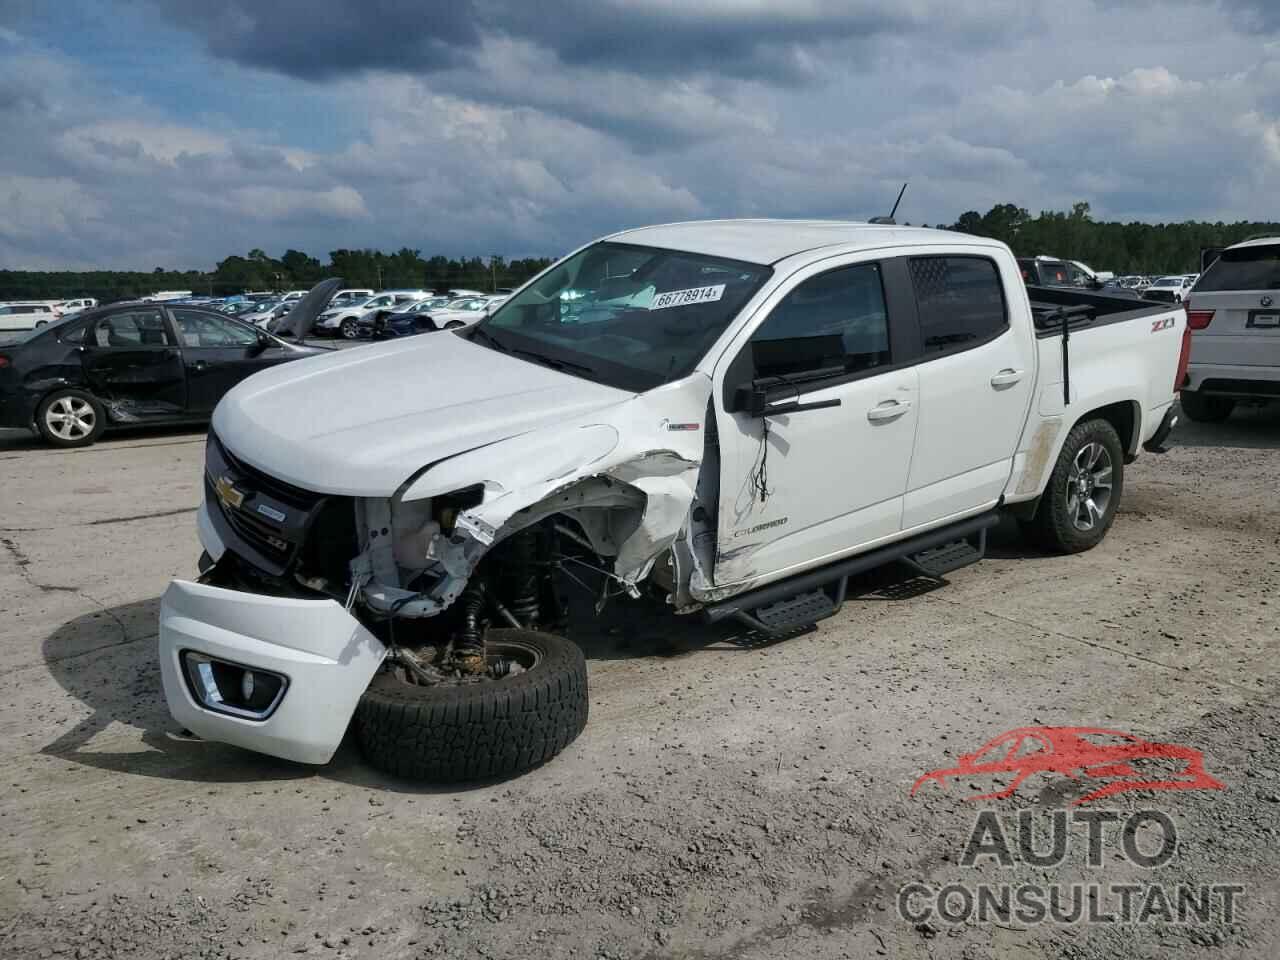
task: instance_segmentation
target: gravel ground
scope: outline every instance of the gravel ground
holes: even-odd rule
[[[1087,556],[1039,556],[1002,530],[987,560],[935,584],[891,570],[861,579],[842,613],[810,633],[764,647],[641,604],[615,607],[602,622],[578,622],[572,632],[589,657],[592,719],[584,735],[555,761],[517,780],[447,791],[391,780],[363,766],[350,742],[326,768],[308,768],[181,737],[164,709],[154,651],[158,598],[170,577],[192,575],[203,436],[184,432],[121,434],[86,451],[57,452],[1,431],[0,620],[0,956],[100,958],[436,957],[713,958],[1280,956],[1280,696],[1280,503],[1280,411],[1242,411],[1221,427],[1183,425],[1167,457],[1146,456],[1129,469],[1122,511],[1107,541]],[[1106,839],[1101,867],[1088,865],[1079,829],[1059,865],[961,863],[977,811],[1028,812],[1038,831],[1087,788],[1060,777],[1033,777],[1007,801],[965,802],[992,784],[962,780],[909,795],[915,777],[1022,725],[1100,726],[1197,748],[1225,790],[1125,793],[1088,806],[1118,811],[1162,810],[1177,828],[1178,856],[1153,871],[1128,862],[1114,834]],[[899,917],[897,891],[911,882],[1243,884],[1234,918],[1191,923],[1021,923],[1007,916],[956,924]]]

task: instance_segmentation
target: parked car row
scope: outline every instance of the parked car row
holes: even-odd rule
[[[312,332],[316,336],[339,336],[346,339],[375,337],[379,339],[417,333],[468,326],[483,318],[488,311],[507,299],[505,294],[485,294],[474,291],[452,290],[442,296],[420,289],[384,291],[363,300],[330,305],[318,318]]]
[[[327,351],[323,348],[293,344],[238,318],[202,306],[169,301],[138,300],[85,310],[49,321],[0,346],[0,427],[32,428],[55,446],[74,447],[91,444],[109,427],[206,421],[219,400],[232,386],[261,369]],[[317,286],[310,308],[318,311],[337,284],[336,279]],[[309,307],[305,297],[298,309]]]

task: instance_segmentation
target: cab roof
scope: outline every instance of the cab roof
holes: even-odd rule
[[[847,221],[753,219],[749,220],[715,220],[674,223],[627,230],[608,237],[610,241],[656,247],[727,258],[755,264],[772,264],[797,254],[828,247],[857,248],[876,248],[894,244],[967,244],[999,247],[998,241],[955,232],[915,227]]]

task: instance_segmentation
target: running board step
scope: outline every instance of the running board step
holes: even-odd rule
[[[820,589],[801,594],[754,610],[754,617],[769,635],[777,636],[807,627],[836,613],[839,607],[825,590]]]
[[[917,553],[904,558],[909,563],[923,573],[931,577],[940,578],[950,572],[975,563],[982,559],[985,554],[986,530],[982,529],[978,535],[978,542],[976,546],[967,539],[959,539]]]
[[[732,618],[747,624],[758,630],[769,631],[754,612],[817,590],[834,595],[831,602],[837,611],[843,603],[848,577],[892,562],[909,558],[975,535],[980,537],[977,559],[985,548],[985,531],[998,523],[1001,516],[997,508],[988,512],[860,554],[737,595],[707,606],[704,613],[706,620],[713,623]]]

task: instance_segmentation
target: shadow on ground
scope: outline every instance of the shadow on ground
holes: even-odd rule
[[[153,598],[78,617],[61,625],[44,641],[42,653],[51,675],[64,690],[87,707],[89,715],[42,748],[43,753],[112,772],[194,782],[221,783],[280,781],[318,777],[371,787],[416,793],[457,792],[458,786],[436,788],[390,778],[364,765],[350,732],[332,761],[323,767],[311,767],[184,735],[168,713],[162,690],[156,644],[160,599]],[[614,660],[696,656],[705,651],[749,653],[789,639],[764,639],[733,621],[709,625],[696,616],[676,617],[664,603],[654,599],[613,598],[597,617],[591,596],[570,593],[568,636],[582,647],[589,663]],[[902,565],[895,565],[850,579],[849,600],[906,600],[945,585],[945,581],[922,577]],[[138,731],[142,749],[117,750],[119,738],[100,736],[116,723]]]
[[[1172,446],[1244,448],[1253,449],[1280,449],[1280,402],[1262,406],[1250,406],[1238,407],[1226,421],[1216,424],[1196,423],[1180,412],[1179,423],[1172,434],[1170,442]]]
[[[36,451],[59,456],[88,456],[125,445],[136,446],[138,441],[146,441],[145,445],[162,445],[168,443],[202,442],[208,429],[204,424],[185,424],[151,427],[136,427],[112,429],[94,444],[88,447],[66,449],[54,447],[47,443],[37,434],[29,430],[0,428],[0,454]]]

